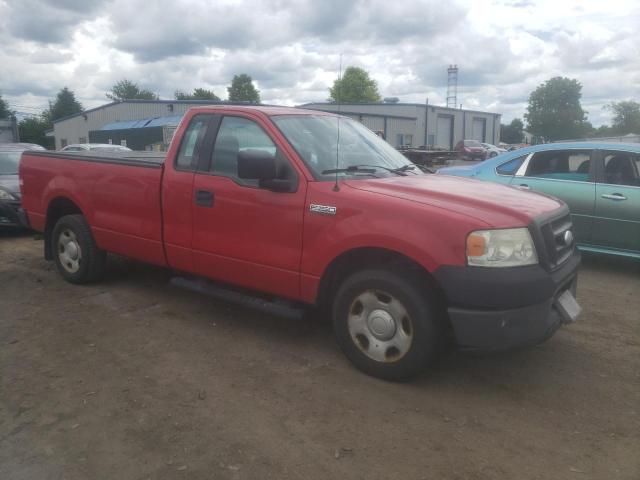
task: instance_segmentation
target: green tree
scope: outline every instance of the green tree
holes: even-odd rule
[[[10,110],[8,102],[7,102],[3,99],[1,95],[0,96],[0,119],[10,118],[14,115],[14,111]]]
[[[381,100],[376,81],[370,78],[369,73],[360,67],[348,66],[341,78],[335,80],[333,86],[329,89],[330,93],[330,100],[334,102],[345,103],[376,102]]]
[[[49,126],[55,120],[82,112],[83,108],[81,104],[76,98],[74,93],[66,87],[65,87],[58,92],[54,101],[49,101],[49,108],[43,112],[43,118]]]
[[[612,131],[619,135],[624,135],[629,133],[640,134],[640,103],[628,99],[627,101],[613,102],[606,106],[605,108],[613,113]]]
[[[209,90],[202,88],[195,88],[191,94],[185,93],[183,91],[177,90],[175,92],[175,100],[207,100],[218,101],[222,100],[211,90]]]
[[[615,135],[616,133],[613,128],[607,125],[601,125],[601,126],[593,130],[589,136],[592,137],[606,137]]]
[[[228,100],[232,102],[245,102],[260,103],[260,93],[253,84],[251,76],[243,74],[233,76],[231,84],[227,89],[228,93]]]
[[[532,134],[552,141],[580,137],[586,134],[589,128],[586,122],[586,113],[582,108],[580,103],[582,86],[577,80],[564,77],[554,77],[541,84],[530,94],[527,112],[524,116],[528,124],[527,129]]]
[[[37,117],[32,117],[26,118],[19,122],[18,128],[21,142],[32,143],[38,144],[47,148],[54,148],[54,141],[53,137],[47,137],[46,132],[50,127],[48,122],[42,115]]]
[[[500,141],[506,143],[511,144],[515,144],[522,143],[523,139],[523,135],[524,125],[521,119],[515,118],[507,125],[501,124]]]
[[[111,101],[120,101],[133,99],[150,100],[157,100],[158,96],[150,90],[142,89],[135,83],[127,79],[124,79],[117,82],[106,95]]]

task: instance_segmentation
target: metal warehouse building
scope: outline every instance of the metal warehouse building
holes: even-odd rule
[[[216,102],[209,101],[189,100],[184,101],[174,100],[126,100],[119,102],[114,102],[67,117],[56,120],[53,124],[53,134],[55,138],[55,148],[59,149],[69,144],[78,143],[87,143],[90,138],[90,132],[102,130],[106,125],[111,124],[109,129],[118,130],[114,122],[124,122],[170,116],[181,117],[190,107],[200,105],[208,105]],[[123,123],[124,128],[128,123]],[[113,143],[121,143],[114,140]]]
[[[451,150],[457,142],[463,139],[473,139],[483,142],[494,144],[499,142],[501,114],[450,108],[425,104],[407,103],[363,103],[349,104],[323,103],[310,103],[300,106],[304,108],[340,113],[358,120],[372,130],[383,132],[386,140],[395,147],[408,146],[427,146]]]

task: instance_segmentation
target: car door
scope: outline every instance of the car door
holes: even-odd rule
[[[564,201],[568,206],[571,213],[574,232],[577,242],[587,244],[591,242],[593,219],[595,208],[595,191],[593,149],[559,149],[557,150],[546,150],[533,153],[522,165],[511,181],[511,185],[525,189],[545,193],[556,197]]]
[[[636,152],[611,149],[602,151],[598,161],[599,167],[596,188],[596,209],[594,221],[593,244],[605,248],[621,249],[640,253],[640,153]]]
[[[299,293],[299,273],[302,248],[303,219],[306,183],[300,180],[302,176],[292,161],[286,157],[274,138],[258,120],[240,116],[225,115],[221,119],[215,140],[209,154],[209,161],[195,173],[193,188],[193,248],[194,268],[197,273],[226,282],[287,297],[297,297]],[[298,183],[294,192],[276,192],[260,187],[257,181],[239,179],[237,170],[238,154],[246,150],[263,150],[275,156],[282,174]]]

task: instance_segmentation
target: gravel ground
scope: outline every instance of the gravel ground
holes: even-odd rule
[[[354,370],[337,349],[328,324],[320,319],[285,320],[170,287],[168,271],[111,258],[107,280],[99,285],[78,287],[65,283],[41,257],[42,242],[29,235],[0,235],[0,479],[334,479],[640,479],[640,262],[585,257],[579,283],[579,299],[585,311],[577,323],[562,329],[545,345],[519,352],[492,356],[448,355],[433,369],[412,383],[394,384],[372,379]]]

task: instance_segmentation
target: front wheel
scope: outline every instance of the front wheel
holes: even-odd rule
[[[76,214],[61,217],[56,223],[51,236],[51,245],[57,269],[66,281],[77,284],[87,283],[99,280],[103,275],[106,259],[106,253],[98,248],[94,240],[89,226],[82,215]]]
[[[490,158],[493,158],[497,156],[497,153],[495,152],[491,152],[489,155]]]
[[[369,375],[389,380],[400,380],[412,377],[423,371],[435,358],[443,342],[441,320],[438,316],[434,294],[426,286],[418,288],[424,284],[411,276],[385,270],[364,270],[356,273],[347,278],[339,288],[334,300],[333,316],[334,328],[338,342],[342,350],[355,366]]]

